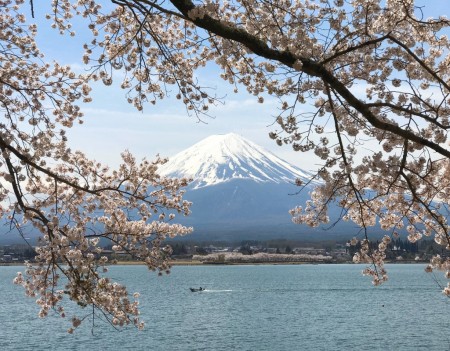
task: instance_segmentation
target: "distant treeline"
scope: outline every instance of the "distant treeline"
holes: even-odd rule
[[[439,254],[444,257],[449,256],[449,251],[445,250],[442,246],[437,245],[434,240],[430,239],[421,240],[417,242],[413,243],[405,238],[398,238],[391,241],[386,252],[387,258],[394,258],[400,256],[408,257],[412,257],[416,255],[432,255]],[[352,245],[348,246],[348,251],[350,255],[354,255],[361,248],[361,244],[359,243],[356,245]],[[376,249],[381,241],[378,240],[371,243],[369,245],[371,249]]]
[[[235,249],[244,254],[249,254],[253,253],[253,248],[258,248],[258,251],[264,251],[268,249],[275,249],[277,253],[291,253],[296,248],[305,248],[322,249],[328,252],[332,252],[336,250],[346,250],[349,255],[354,255],[361,247],[359,243],[353,246],[347,241],[335,241],[331,240],[310,242],[309,241],[278,239],[271,240],[245,240],[238,242],[212,241],[201,242],[193,241],[169,241],[168,244],[173,248],[173,254],[178,256],[200,254],[206,254],[210,252],[212,248]],[[449,251],[435,243],[433,239],[425,239],[415,243],[411,243],[405,238],[398,238],[391,241],[386,253],[389,258],[394,258],[399,256],[412,257],[419,255],[429,256],[438,254],[444,257],[450,256]],[[9,255],[24,260],[33,259],[36,254],[33,248],[28,245],[22,244],[16,245],[8,245],[0,246],[0,256]],[[376,249],[381,241],[377,240],[370,243],[371,249]],[[110,245],[103,248],[106,249],[111,249]]]

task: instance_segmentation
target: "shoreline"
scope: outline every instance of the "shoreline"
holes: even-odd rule
[[[168,262],[172,266],[211,266],[250,265],[323,265],[346,264],[353,264],[368,265],[365,263],[355,263],[351,261],[314,262],[312,261],[275,261],[243,262],[204,262],[197,260],[182,259],[184,260],[172,260]],[[403,260],[401,261],[386,261],[385,264],[426,264],[430,261]],[[107,266],[116,266],[120,265],[125,266],[141,265],[145,266],[145,263],[140,261],[119,261],[114,264],[107,264]],[[0,262],[0,266],[13,266],[20,267],[26,264],[23,262]]]

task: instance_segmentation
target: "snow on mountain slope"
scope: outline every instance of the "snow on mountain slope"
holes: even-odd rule
[[[159,173],[164,176],[177,177],[187,177],[193,179],[192,188],[199,188],[214,185],[236,179],[250,179],[256,182],[266,182],[281,183],[292,182],[297,178],[307,181],[311,178],[311,174],[298,168],[279,158],[269,151],[234,133],[210,136],[174,156],[169,158],[169,162],[161,167]]]

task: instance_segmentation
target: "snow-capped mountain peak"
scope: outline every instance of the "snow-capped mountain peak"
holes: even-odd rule
[[[279,158],[267,150],[235,133],[230,133],[223,135],[213,135],[208,137],[170,158],[168,163],[160,167],[159,173],[164,176],[177,177],[187,177],[193,179],[193,188],[199,188],[214,185],[236,179],[249,179],[258,182],[273,182],[277,183],[292,182],[297,178],[306,179],[311,179],[311,174],[300,169]]]

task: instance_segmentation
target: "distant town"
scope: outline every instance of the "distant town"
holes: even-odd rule
[[[323,263],[340,263],[351,262],[353,256],[359,249],[358,245],[354,246],[347,242],[336,242],[332,241],[307,243],[280,239],[263,242],[257,241],[243,241],[239,243],[219,243],[173,242],[169,243],[173,250],[171,257],[173,264],[194,262],[208,264],[259,263],[300,263],[304,262]],[[386,253],[388,261],[428,261],[433,254],[447,255],[433,240],[426,240],[414,244],[400,238],[392,241]],[[34,247],[24,244],[0,245],[0,264],[6,265],[23,263],[27,261],[33,262],[36,252]],[[123,262],[139,261],[123,251],[113,251],[111,247],[105,246],[99,255],[108,257],[110,261]],[[373,242],[373,247],[378,246],[377,242]]]

